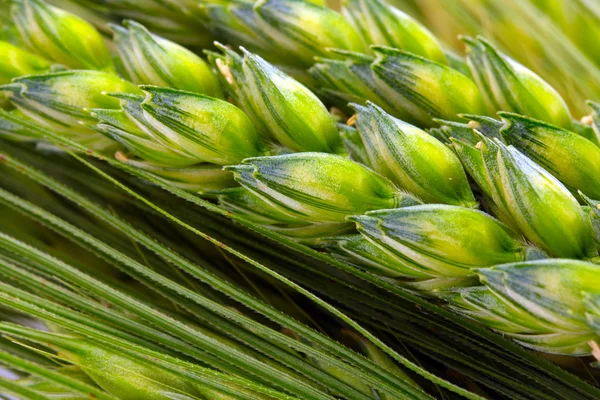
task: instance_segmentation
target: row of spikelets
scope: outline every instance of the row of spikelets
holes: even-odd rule
[[[0,76],[6,83],[0,89],[7,102],[0,114],[0,133],[15,140],[38,140],[56,134],[146,171],[178,187],[214,199],[225,208],[294,239],[329,251],[333,256],[436,299],[537,351],[576,356],[589,354],[600,333],[600,266],[596,266],[600,229],[600,159],[600,104],[590,103],[593,114],[575,122],[560,95],[534,73],[502,54],[483,38],[465,38],[466,60],[447,52],[427,30],[405,14],[379,0],[347,0],[340,13],[313,2],[298,0],[223,1],[201,4],[199,17],[204,27],[227,45],[242,46],[240,53],[217,43],[218,52],[206,51],[208,63],[182,46],[153,34],[134,20],[110,26],[118,58],[112,58],[99,33],[83,19],[37,0],[14,1],[10,11],[24,47],[1,42]],[[320,99],[337,107],[330,114]]]

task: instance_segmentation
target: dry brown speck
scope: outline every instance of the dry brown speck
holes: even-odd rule
[[[596,359],[600,361],[600,348],[597,343],[596,341],[592,340],[589,342],[588,343],[592,349],[592,354]]]
[[[225,78],[230,85],[234,85],[235,82],[233,77],[229,68],[222,60],[223,59],[216,59],[216,63],[217,67],[221,73]]]
[[[357,117],[357,114],[353,114],[347,121],[347,125],[351,126],[355,125]]]
[[[587,125],[591,125],[593,122],[593,117],[590,115],[589,115],[581,118],[581,123]]]
[[[115,159],[116,159],[121,162],[126,162],[128,159],[126,155],[121,151],[117,151],[115,154]]]

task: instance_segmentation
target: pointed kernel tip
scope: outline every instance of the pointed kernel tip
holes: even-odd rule
[[[476,40],[480,42],[482,44],[488,46],[492,46],[491,42],[483,36],[481,35],[476,35]]]
[[[243,46],[239,46],[239,48],[243,55],[248,56],[254,56],[254,54],[249,51],[244,47]]]
[[[477,40],[471,36],[463,34],[459,34],[457,37],[459,40],[464,41],[472,41]]]
[[[593,117],[592,115],[588,115],[581,118],[581,123],[587,125],[592,125],[593,121]]]
[[[123,23],[125,27],[126,26],[133,35],[138,34],[150,35],[149,31],[145,26],[134,20],[127,20],[123,21]]]
[[[224,51],[228,50],[228,47],[225,45],[217,41],[214,41],[213,43],[215,46],[216,47],[221,50]]]
[[[482,268],[477,270],[477,274],[481,283],[484,284],[489,281],[488,276],[489,275],[493,272],[491,268]]]
[[[478,129],[482,126],[480,122],[471,120],[471,121],[468,122],[468,126],[472,129]]]
[[[363,215],[351,215],[353,216],[348,216],[345,218],[348,222],[349,221],[356,223],[360,223],[363,218],[364,220],[365,216]]]
[[[348,102],[348,107],[356,111],[362,108],[363,108],[363,106],[357,103],[351,102],[349,104]]]
[[[348,126],[354,126],[356,123],[357,118],[357,114],[353,114],[346,122]]]
[[[114,34],[121,32],[125,33],[127,30],[121,26],[115,23],[108,23],[107,26]]]

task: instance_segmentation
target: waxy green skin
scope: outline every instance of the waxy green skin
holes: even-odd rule
[[[407,196],[400,192],[389,180],[361,165],[341,156],[319,153],[296,153],[287,155],[246,159],[242,165],[224,167],[234,173],[236,181],[256,195],[281,207],[290,215],[309,222],[345,222],[346,217],[363,213],[369,210],[397,207]]]
[[[600,103],[593,102],[588,100],[588,104],[592,109],[592,115],[591,113],[592,121],[591,127],[592,129],[592,134],[588,138],[598,146],[600,147]]]
[[[2,56],[0,59],[0,84],[4,84],[8,83],[14,78],[25,75],[39,74],[49,72],[53,65],[47,60],[7,42],[0,41],[0,53]]]
[[[598,134],[594,129],[593,126],[586,123],[582,123],[581,121],[573,120],[573,127],[572,132],[592,142],[595,146],[600,147],[600,138]]]
[[[53,65],[47,60],[34,54],[20,48],[8,42],[0,41],[0,53],[3,57],[0,57],[0,85],[9,83],[12,79],[20,76],[46,73],[61,66]],[[0,93],[0,107],[4,107],[8,103],[4,94]]]
[[[286,58],[286,53],[277,45],[279,44],[268,37],[261,32],[259,16],[255,13],[253,2],[245,2],[225,2],[221,4],[207,2],[198,4],[199,9],[203,15],[203,24],[212,32],[214,36],[227,43],[238,46],[243,46],[253,52],[263,52],[263,55],[273,62],[285,62]]]
[[[378,105],[392,115],[420,127],[433,127],[435,118],[449,120],[460,120],[459,114],[485,114],[485,106],[478,88],[469,77],[447,66],[410,53],[389,47],[379,46],[370,46],[376,57],[355,52],[332,50],[332,53],[344,57],[344,61],[318,58],[317,63],[309,69],[309,73],[317,83],[322,94],[333,101],[340,108],[345,109],[348,102],[363,104],[368,100]]]
[[[405,13],[381,0],[344,0],[341,13],[348,18],[367,44],[382,45],[392,47],[418,55],[439,63],[446,64],[447,62],[441,45],[437,39],[429,30]]]
[[[449,121],[438,119],[433,120],[441,126],[428,129],[428,133],[430,134],[440,141],[448,145],[451,144],[451,139],[459,140],[474,146],[479,141],[479,137],[474,133],[472,128],[468,124],[454,121]]]
[[[319,86],[319,92],[335,102],[336,106],[346,110],[349,103],[365,104],[367,100],[371,101],[380,106],[393,115],[398,116],[398,112],[392,103],[388,102],[387,96],[379,86],[371,66],[374,61],[373,57],[365,54],[335,50],[331,52],[343,56],[345,60],[336,60],[325,58],[316,58],[317,62],[307,71]]]
[[[280,66],[297,68],[298,74],[285,70],[296,77],[302,76],[307,68],[314,64],[314,56],[331,56],[328,49],[340,49],[365,52],[368,48],[350,22],[337,12],[326,6],[323,1],[287,0],[261,0],[259,1],[209,2],[199,5],[202,22],[217,38],[233,46],[242,46],[255,53]]]
[[[150,86],[139,86],[146,95],[141,105],[146,123],[159,135],[158,139],[169,145],[173,144],[192,157],[196,157],[196,162],[206,162],[221,165],[238,163],[246,158],[265,154],[259,136],[249,119],[240,109],[225,101],[198,94],[165,88],[161,88]]]
[[[334,122],[322,102],[306,87],[274,67],[260,57],[244,52],[243,69],[247,87],[250,91],[244,94],[254,101],[255,107],[267,127],[274,137],[283,145],[294,151],[311,151],[336,152],[340,146],[340,139]]]
[[[480,322],[506,336],[510,337],[521,344],[534,350],[552,354],[579,356],[588,355],[590,351],[589,340],[597,340],[597,335],[585,328],[572,331],[565,331],[531,313],[518,303],[513,302],[511,298],[506,298],[495,293],[486,286],[473,286],[475,287],[460,288],[441,294],[442,298],[449,302],[449,307],[454,310]]]
[[[134,21],[127,20],[123,22],[127,29],[116,25],[111,25],[118,53],[131,80],[138,84],[148,84],[190,91],[213,97],[223,98],[223,94],[217,79],[207,63],[195,54],[180,45],[150,33],[144,26]]]
[[[48,74],[32,75],[14,79],[12,84],[0,86],[0,92],[4,92],[10,102],[32,122],[53,130],[76,142],[93,150],[111,153],[117,148],[116,143],[88,126],[96,121],[88,110],[92,108],[119,108],[119,101],[105,94],[105,91],[117,91],[131,93],[140,93],[136,86],[109,73],[90,70],[73,70]]]
[[[227,74],[226,79],[241,107],[254,121],[258,121],[257,126],[281,144],[294,151],[308,151],[337,152],[341,146],[340,138],[333,119],[321,101],[307,88],[260,57],[249,52],[242,48],[243,58],[223,47],[225,58],[215,62],[223,74]],[[226,70],[221,64],[226,63]]]
[[[466,170],[482,190],[495,214],[500,220],[522,233],[530,241],[549,254],[558,257],[585,259],[597,256],[597,247],[593,240],[593,233],[590,222],[578,203],[577,199],[552,175],[511,146],[480,136],[481,142],[475,147],[459,141],[452,141],[457,153]]]
[[[593,198],[600,198],[600,149],[588,140],[573,132],[537,120],[511,113],[499,113],[505,123],[501,131],[502,136],[506,142],[514,146],[561,181],[571,192],[575,193],[579,190]]]
[[[509,335],[515,334],[522,335],[534,335],[539,333],[546,334],[551,332],[551,326],[536,318],[525,310],[494,294],[488,287],[479,285],[477,286],[455,290],[442,294],[441,297],[448,302],[451,308],[483,323],[490,328]]]
[[[504,123],[491,117],[478,115],[461,114],[460,118],[470,121],[467,123],[443,120],[439,119],[433,119],[436,123],[440,124],[440,128],[435,128],[429,129],[429,133],[446,144],[450,145],[453,140],[459,140],[474,146],[480,141],[480,133],[489,138],[501,138],[500,131]],[[478,132],[477,134],[474,130]]]
[[[72,70],[61,72],[27,76],[14,79],[12,84],[4,85],[0,89],[8,94],[9,100],[26,115],[43,125],[61,127],[65,129],[81,129],[80,121],[92,120],[87,108],[119,108],[118,100],[103,93],[108,92],[114,92],[139,93],[138,87],[112,74],[98,71],[86,70]]]
[[[355,127],[340,123],[337,124],[337,125],[340,136],[347,154],[350,159],[365,165],[369,165],[369,158],[361,137],[358,131]]]
[[[429,127],[434,126],[433,118],[438,118],[450,120],[458,120],[458,114],[485,114],[485,110],[482,96],[474,82],[468,77],[449,67],[406,52],[383,46],[371,46],[377,57],[372,65],[377,81],[377,85],[397,111],[399,118],[423,127]]]
[[[600,286],[600,266],[588,262],[566,259],[548,259],[503,265],[479,271],[481,281],[497,296],[508,303],[522,310],[550,328],[550,332],[555,334],[543,337],[538,341],[532,340],[528,343],[526,335],[522,337],[516,336],[517,339],[532,347],[539,346],[547,351],[562,354],[583,355],[591,352],[587,341],[598,338],[588,324],[586,318],[586,310],[582,297],[583,293],[597,294]]]
[[[584,202],[589,208],[588,216],[591,222],[592,228],[595,234],[595,240],[600,243],[600,201],[592,199],[585,195],[583,192],[579,191],[578,194]]]
[[[266,226],[270,229],[298,242],[310,245],[315,245],[321,242],[321,239],[328,236],[342,234],[353,231],[353,225],[347,222],[327,223],[313,223],[299,218],[275,202],[262,197],[243,187],[239,187],[220,191],[218,198],[221,207],[247,219],[253,222]]]
[[[450,204],[476,208],[477,204],[470,189],[466,175],[459,160],[451,149],[424,131],[418,128],[393,117],[372,103],[367,103],[366,108],[355,104],[351,106],[357,111],[356,124],[369,159],[369,165],[378,172],[388,177],[402,188],[414,194],[425,202]]]
[[[263,198],[255,194],[251,191],[243,187],[239,187],[222,192],[219,196],[219,202],[222,207],[233,212],[237,215],[241,215],[253,222],[265,225],[283,224],[294,225],[299,224],[301,225],[307,222],[290,214],[283,208],[279,207],[274,203]]]
[[[379,210],[352,217],[352,221],[356,222],[358,231],[373,244],[390,253],[410,267],[428,277],[455,277],[473,274],[473,269],[481,268],[504,263],[524,260],[526,255],[525,247],[517,233],[489,215],[479,211],[456,206],[434,204],[399,208],[392,210]]]
[[[47,4],[41,0],[22,0],[12,3],[11,14],[24,42],[31,51],[43,57],[74,69],[92,69],[110,72],[115,70],[110,53],[104,41],[98,31],[88,22],[73,14]]]
[[[250,119],[261,136],[264,142],[275,142],[275,139],[266,123],[261,115],[247,82],[243,67],[244,58],[234,51],[215,41],[215,45],[222,51],[222,54],[206,51],[207,57],[214,70],[216,71],[222,87],[224,88],[227,97],[243,111]]]
[[[365,44],[359,34],[343,16],[330,8],[300,0],[259,0],[254,6],[254,10],[258,16],[259,27],[263,29],[263,33],[281,48],[286,50],[288,64],[299,64],[308,67],[314,63],[314,56],[327,55],[327,49],[332,48],[363,52],[367,49]]]
[[[98,122],[91,127],[121,144],[136,156],[157,166],[174,167],[185,167],[197,164],[197,159],[177,146],[169,144],[160,140],[160,133],[155,130],[146,122],[141,104],[146,97],[139,95],[112,94],[121,100],[121,109],[90,109],[92,115]]]
[[[467,46],[467,61],[475,81],[479,87],[487,104],[489,112],[507,111],[529,116],[567,129],[572,129],[573,125],[571,115],[565,102],[557,91],[533,72],[502,54],[482,37],[475,38],[462,38]]]
[[[584,304],[586,311],[586,317],[588,325],[596,332],[596,334],[600,335],[600,294],[596,292],[583,292]]]
[[[335,257],[381,276],[393,278],[410,278],[425,279],[430,278],[429,274],[412,267],[411,265],[376,243],[368,239],[364,235],[350,235],[327,238],[319,244],[326,249]]]
[[[142,96],[116,93],[110,95],[120,100],[121,110],[103,109],[90,110],[98,122],[93,128],[124,146],[140,159],[132,159],[122,154],[117,154],[120,161],[149,172],[179,188],[196,193],[206,194],[235,186],[232,174],[222,169],[219,163],[234,161],[240,161],[248,155],[262,155],[256,132],[250,122],[241,111],[230,104],[217,99],[191,93],[147,86],[141,86],[147,96]],[[221,124],[212,123],[213,119]],[[187,106],[175,106],[183,103]],[[213,130],[220,126],[222,130]]]

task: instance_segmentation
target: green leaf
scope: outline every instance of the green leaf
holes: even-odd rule
[[[61,373],[52,371],[44,366],[23,360],[20,358],[0,351],[0,362],[22,371],[30,373],[44,378],[52,382],[55,382],[77,393],[103,400],[116,400],[116,398],[100,390],[71,377]]]

